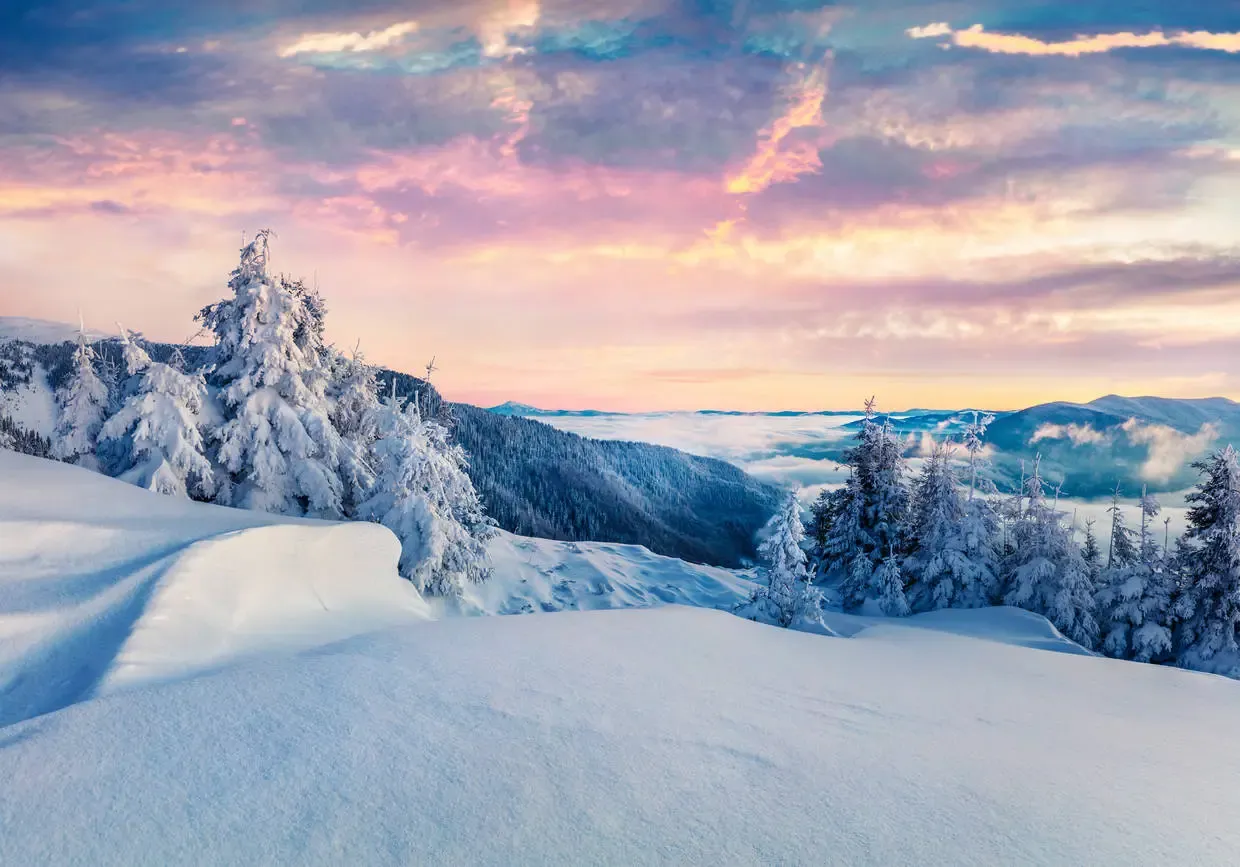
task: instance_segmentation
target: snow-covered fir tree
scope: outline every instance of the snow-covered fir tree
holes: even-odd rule
[[[1120,489],[1118,483],[1113,493],[1111,506],[1107,510],[1111,517],[1111,528],[1107,562],[1107,568],[1121,568],[1135,562],[1138,558],[1138,550],[1132,531],[1126,524],[1123,518],[1123,512],[1120,502]]]
[[[96,467],[95,452],[97,435],[104,421],[109,405],[109,390],[96,369],[96,353],[86,336],[84,326],[79,331],[69,378],[57,394],[59,417],[53,438],[53,454],[62,460]]]
[[[856,444],[846,456],[851,473],[845,486],[833,494],[831,527],[827,537],[826,562],[831,572],[840,578],[841,599],[846,607],[856,607],[869,598],[877,598],[880,588],[876,580],[878,568],[891,553],[901,550],[909,500],[902,445],[894,433],[888,420],[881,425],[874,420],[875,402],[873,398],[866,402],[866,414],[856,438]]]
[[[215,460],[221,470],[216,498],[224,504],[270,512],[335,517],[342,516],[343,487],[339,474],[341,440],[330,419],[326,391],[328,378],[318,310],[307,303],[304,287],[268,275],[268,231],[261,232],[242,250],[240,263],[228,282],[233,296],[203,309],[197,318],[215,335],[217,358],[210,379],[218,388],[224,421],[213,433]]]
[[[1096,587],[1100,586],[1101,582],[1103,565],[1101,551],[1094,528],[1096,522],[1093,518],[1085,521],[1085,536],[1082,548],[1082,558],[1086,565],[1091,582]]]
[[[907,616],[911,611],[904,590],[904,581],[900,563],[894,553],[889,553],[873,572],[872,587],[872,594],[877,600],[880,609],[886,616],[897,617]]]
[[[1179,552],[1180,592],[1174,608],[1178,624],[1176,639],[1180,663],[1189,667],[1209,667],[1221,655],[1233,656],[1238,653],[1237,627],[1240,622],[1240,466],[1235,449],[1230,444],[1206,460],[1193,463],[1201,477],[1195,490],[1186,497],[1190,505],[1185,543]],[[1240,666],[1239,659],[1231,665]]]
[[[1094,589],[1081,553],[1056,508],[1047,502],[1044,481],[1040,475],[1040,456],[1035,460],[1032,473],[1025,481],[1024,507],[1012,526],[1012,547],[1005,603],[1045,615],[1065,636],[1088,648],[1094,648],[1098,639],[1098,625],[1094,613]]]
[[[469,584],[485,580],[491,573],[485,544],[494,532],[466,470],[466,455],[459,445],[450,443],[447,429],[436,421],[423,417],[416,402],[407,402],[393,396],[385,398],[374,418],[376,437],[371,449],[371,464],[377,477],[368,497],[358,505],[358,517],[386,525],[401,540],[400,574],[414,582],[424,593],[460,597]]]
[[[803,616],[812,616],[817,607],[817,596],[809,586],[806,568],[806,556],[801,544],[804,537],[804,529],[796,497],[789,496],[775,515],[770,519],[764,531],[765,537],[758,549],[767,583],[756,590],[748,602],[738,608],[738,613],[750,619],[787,628]]]
[[[356,349],[348,356],[334,352],[331,364],[331,379],[328,393],[331,400],[331,420],[342,440],[340,467],[347,514],[354,514],[358,505],[367,495],[375,479],[369,458],[371,448],[376,438],[376,422],[380,406],[378,381],[375,369],[366,363],[361,351]]]
[[[952,451],[948,444],[936,444],[914,484],[907,555],[903,566],[909,582],[908,592],[909,604],[915,610],[982,607],[991,604],[997,588],[996,526],[991,513],[981,507],[985,504],[981,497],[971,501],[963,495],[951,467]],[[970,478],[976,480],[976,469],[971,466]]]
[[[1143,662],[1162,661],[1168,659],[1172,649],[1170,622],[1173,581],[1153,535],[1149,532],[1150,522],[1161,512],[1157,500],[1143,491],[1139,505],[1142,515],[1139,547],[1131,560],[1124,562],[1117,558],[1115,565],[1104,570],[1102,588],[1098,595],[1098,607],[1102,636],[1101,649],[1110,656]]]
[[[213,493],[213,470],[204,452],[205,444],[200,428],[202,412],[207,398],[206,384],[200,374],[187,374],[170,364],[153,362],[136,337],[122,329],[121,336],[124,368],[127,379],[122,387],[122,407],[104,423],[99,434],[101,454],[107,451],[114,455],[108,469],[110,474],[141,487],[171,496],[207,498]]]
[[[810,536],[812,543],[811,551],[813,560],[810,567],[812,572],[817,573],[822,571],[827,552],[827,547],[832,523],[834,518],[833,511],[832,491],[822,490],[811,505]]]
[[[969,487],[969,501],[975,498],[978,487],[978,477],[984,463],[985,437],[986,430],[996,418],[990,413],[983,414],[973,410],[971,421],[964,427],[963,442],[968,456],[970,476]]]

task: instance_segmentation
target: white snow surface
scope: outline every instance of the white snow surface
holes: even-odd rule
[[[576,610],[619,609],[675,604],[709,608],[730,609],[749,596],[754,587],[751,573],[691,563],[657,554],[642,546],[613,543],[575,543],[523,537],[500,531],[487,549],[495,572],[490,581],[468,587],[464,608],[465,613],[506,614]]]
[[[680,563],[632,546],[560,543],[501,535],[490,546],[497,573],[464,607],[481,612],[670,605],[508,617],[427,617],[439,612],[396,575],[397,541],[383,527],[290,520],[169,499],[72,467],[0,451],[0,864],[898,864],[1231,864],[1240,839],[1239,683],[1214,676],[1104,659],[1081,651],[1038,616],[1011,609],[941,612],[904,620],[828,614],[836,639],[759,625],[708,607],[729,607],[752,588],[748,575]]]
[[[356,638],[298,656],[278,655],[206,677],[109,696],[1,730],[0,860],[10,863],[105,864],[271,863],[484,864],[1100,864],[1231,863],[1239,840],[1240,749],[1228,735],[1240,719],[1240,690],[1220,678],[1093,658],[1031,651],[916,629],[874,630],[847,641],[785,631],[707,610],[675,606],[656,609],[450,620]]]
[[[76,467],[0,450],[0,726],[121,687],[193,674],[265,651],[303,649],[383,627],[428,619],[430,610],[415,589],[395,574],[399,545],[388,531],[373,525],[299,521],[163,497]]]

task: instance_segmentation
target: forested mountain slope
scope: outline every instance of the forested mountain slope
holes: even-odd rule
[[[778,491],[725,462],[642,443],[591,440],[529,419],[503,416],[466,404],[446,404],[432,385],[406,374],[382,369],[379,376],[385,390],[395,385],[401,395],[417,394],[424,411],[445,418],[470,457],[469,473],[488,511],[505,531],[566,541],[601,541],[644,545],[656,553],[719,566],[739,566],[754,555],[754,535],[777,506]],[[0,329],[0,398],[6,391],[11,399],[0,402],[0,416],[16,415],[25,428],[47,437],[51,432],[46,411],[20,413],[19,403],[45,404],[70,371],[73,343],[40,343],[25,339],[31,332],[25,328],[18,339],[6,339]],[[152,343],[148,348],[153,359],[163,362],[179,350],[191,369],[209,362],[211,348]],[[96,346],[103,367],[119,363],[119,346],[106,339]]]

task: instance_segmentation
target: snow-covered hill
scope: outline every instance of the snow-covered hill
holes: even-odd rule
[[[164,498],[74,467],[0,451],[0,794],[0,864],[378,863],[513,864],[793,863],[797,864],[1230,863],[1239,844],[1240,749],[1227,734],[1240,724],[1240,684],[1217,677],[1097,658],[1062,638],[1042,617],[1010,609],[947,612],[904,619],[829,615],[836,639],[761,626],[722,612],[750,590],[747,573],[693,566],[631,546],[559,543],[502,535],[491,548],[497,576],[475,592],[469,612],[562,611],[511,617],[451,617],[396,576],[397,542],[381,527],[283,519]]]
[[[25,317],[3,316],[0,319],[0,340],[18,340],[34,343],[55,343],[76,340],[80,327],[60,322]],[[86,328],[87,335],[92,339],[99,339],[112,335]]]

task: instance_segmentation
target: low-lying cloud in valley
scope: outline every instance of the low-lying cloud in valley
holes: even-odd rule
[[[1124,423],[1122,427],[1131,442],[1148,446],[1148,456],[1141,468],[1142,477],[1151,481],[1163,482],[1169,480],[1189,462],[1205,454],[1219,438],[1219,426],[1214,423],[1204,423],[1196,434],[1186,434],[1164,425],[1142,423],[1134,418]]]
[[[1096,429],[1089,425],[1068,424],[1064,425],[1050,423],[1039,426],[1030,439],[1031,444],[1050,439],[1068,439],[1076,446],[1089,445],[1103,445],[1111,442],[1111,436],[1107,433]]]

